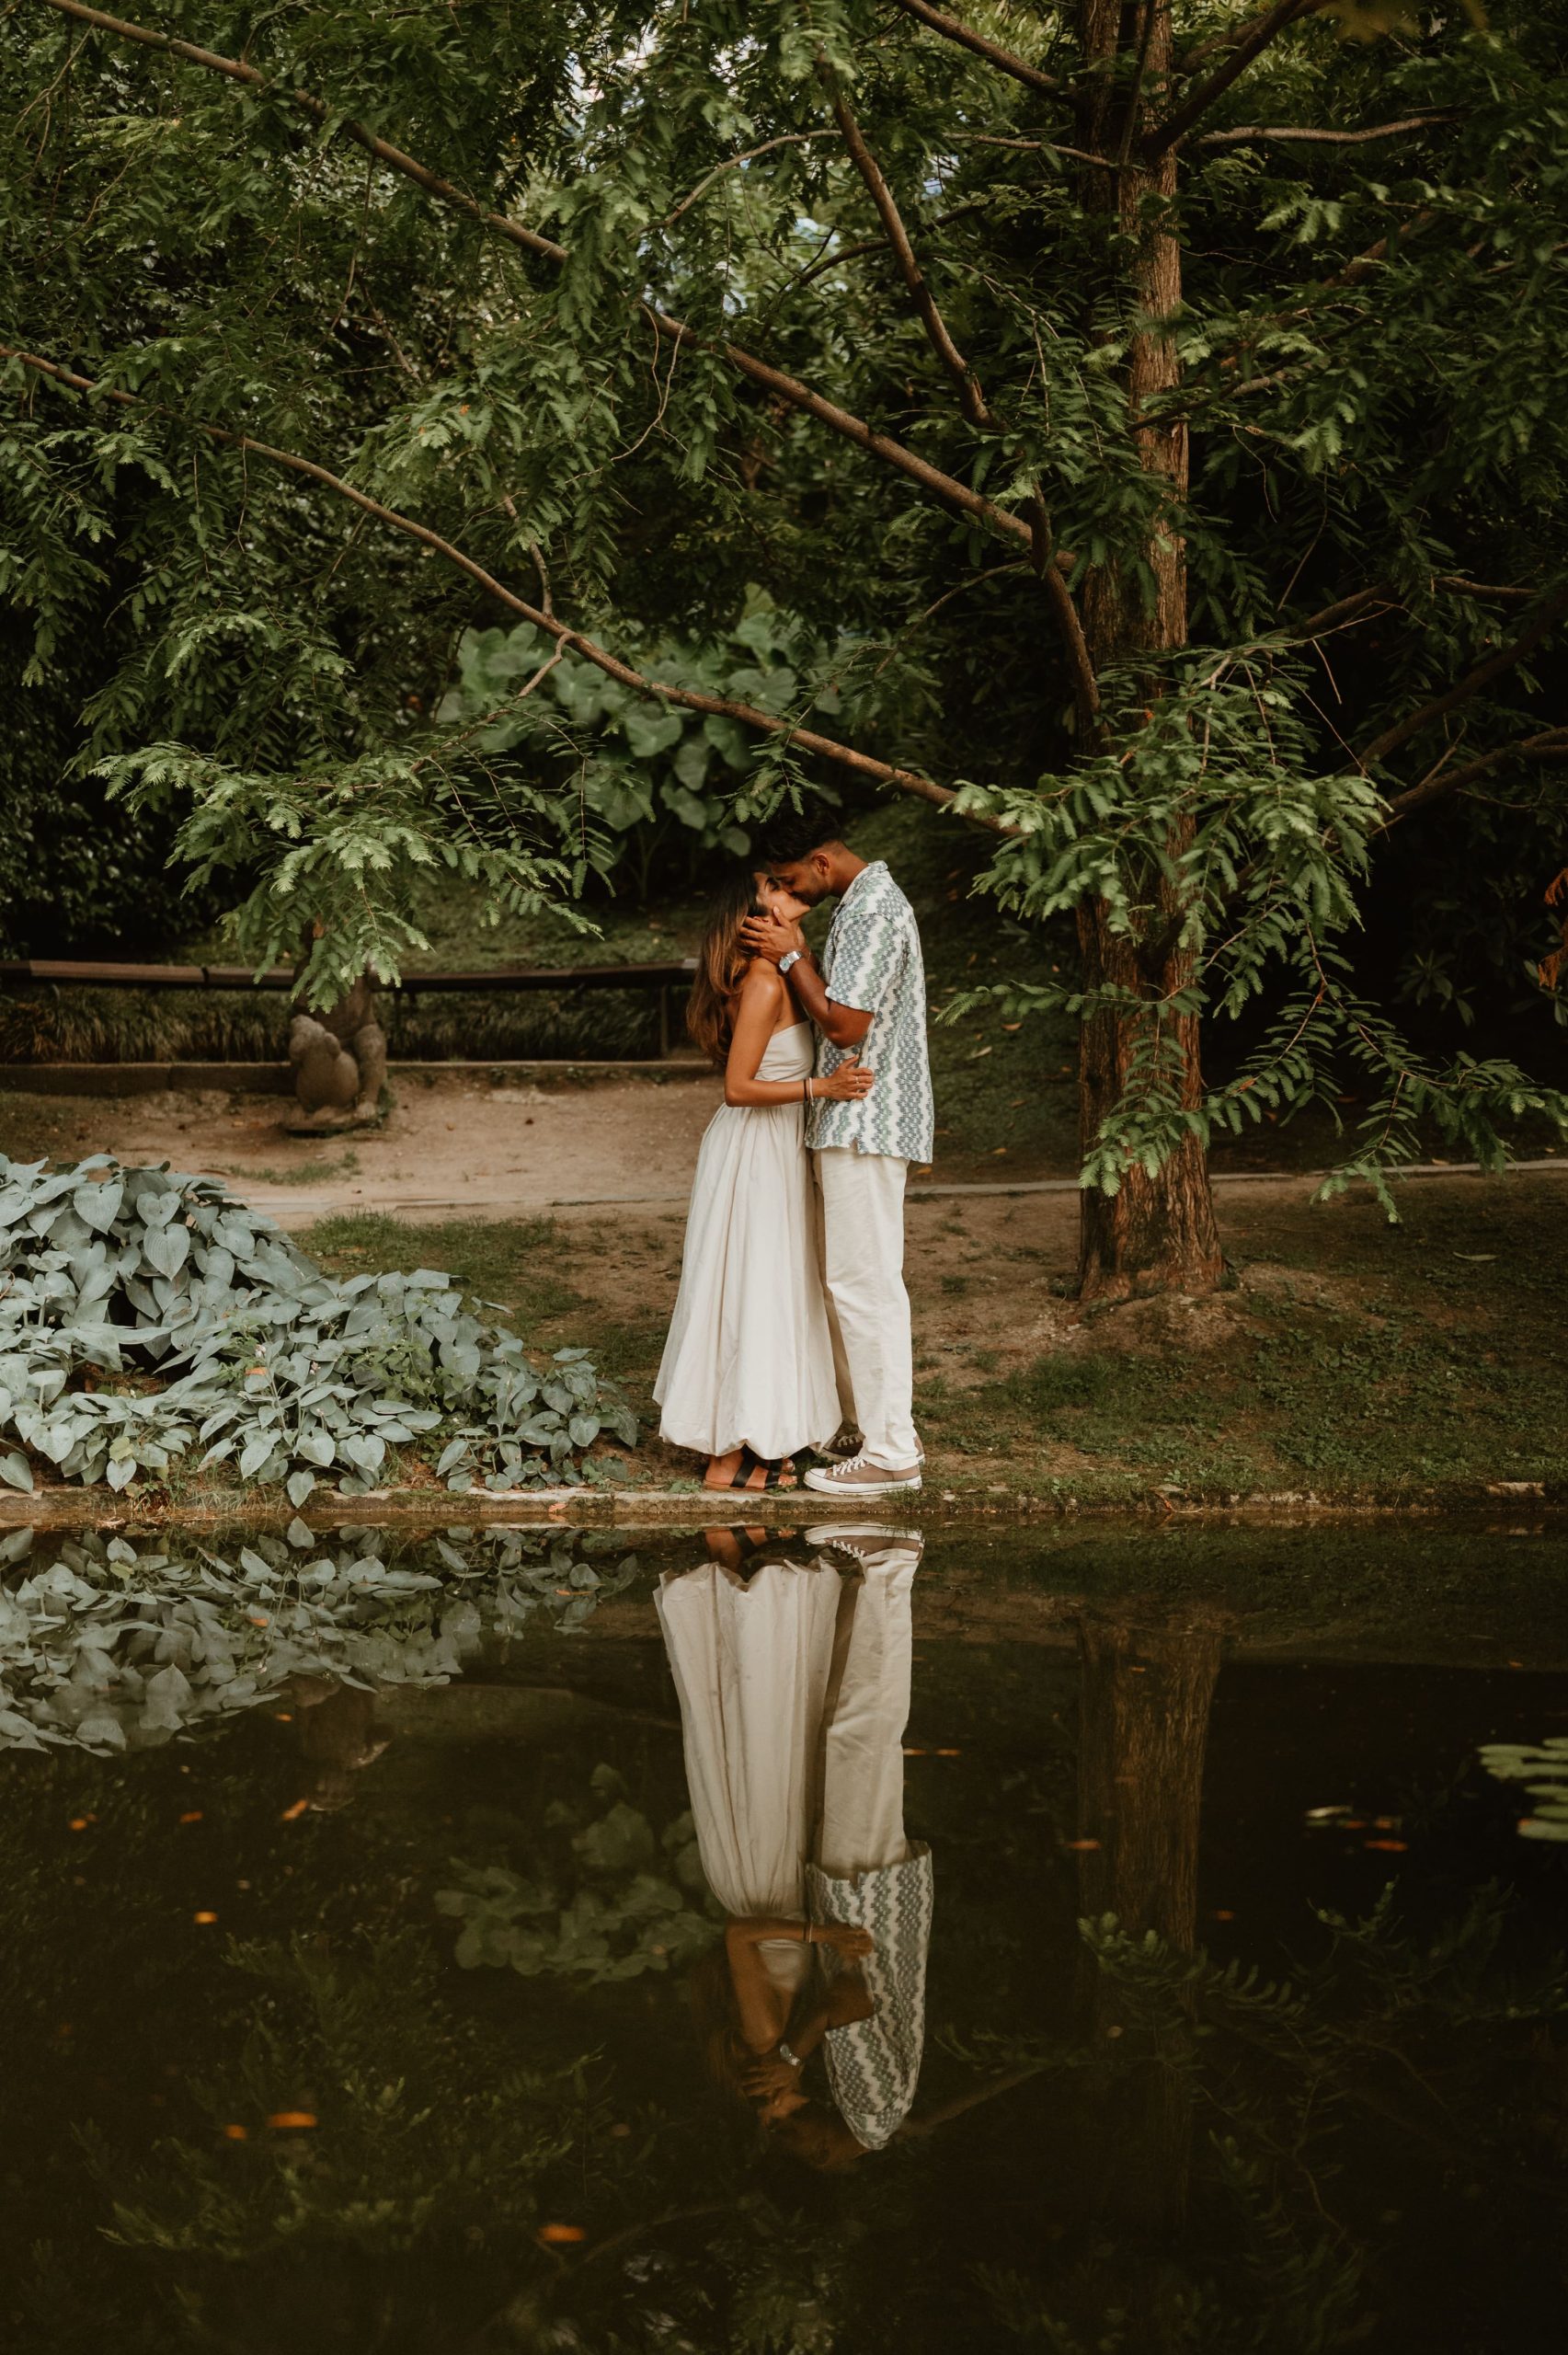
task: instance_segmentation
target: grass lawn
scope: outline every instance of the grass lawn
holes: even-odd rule
[[[1063,1507],[1311,1495],[1325,1502],[1452,1500],[1490,1492],[1568,1496],[1568,1428],[1562,1410],[1560,1303],[1568,1281],[1568,1198],[1556,1177],[1422,1182],[1404,1190],[1402,1225],[1391,1230],[1366,1200],[1312,1208],[1303,1189],[1238,1186],[1222,1196],[1231,1287],[1209,1300],[1159,1299],[1086,1315],[1067,1297],[1076,1204],[1068,1196],[912,1202],[910,1264],[917,1346],[917,1408],[928,1452],[927,1497],[968,1501],[1011,1497]],[[673,1215],[415,1225],[375,1215],[324,1220],[300,1238],[335,1271],[434,1264],[515,1314],[521,1332],[539,1348],[582,1344],[626,1386],[649,1431],[630,1465],[636,1483],[661,1487],[701,1469],[657,1442],[649,1397],[678,1272],[681,1225]]]

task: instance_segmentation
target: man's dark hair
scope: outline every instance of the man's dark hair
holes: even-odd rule
[[[800,811],[784,807],[764,830],[759,849],[768,867],[800,862],[814,853],[843,839],[832,811],[809,805]]]

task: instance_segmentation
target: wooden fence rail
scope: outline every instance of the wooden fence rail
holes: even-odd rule
[[[0,961],[0,985],[25,986],[30,983],[145,989],[291,990],[297,977],[292,968],[276,967],[256,973],[244,967],[208,965],[161,965],[31,959]],[[432,992],[481,994],[531,990],[668,988],[691,982],[696,968],[692,959],[657,963],[560,968],[493,968],[476,971],[406,974],[397,983],[377,985],[396,995]]]

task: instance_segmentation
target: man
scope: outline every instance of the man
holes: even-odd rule
[[[761,846],[770,872],[787,890],[811,906],[834,894],[839,902],[819,971],[798,926],[766,917],[750,918],[741,930],[748,948],[775,962],[817,1029],[817,1071],[821,1075],[860,1057],[876,1074],[871,1094],[853,1102],[816,1102],[807,1114],[807,1143],[814,1154],[823,1216],[824,1273],[846,1384],[862,1436],[859,1452],[842,1464],[807,1471],[807,1486],[822,1492],[862,1498],[919,1490],[923,1457],[912,1421],[912,1354],[909,1300],[903,1279],[904,1194],[909,1164],[932,1159],[934,1112],[927,1045],[927,1005],[921,950],[913,911],[883,861],[864,862],[809,812],[773,830]]]

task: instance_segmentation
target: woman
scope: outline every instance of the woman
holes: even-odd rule
[[[793,1451],[828,1442],[842,1422],[819,1262],[815,1195],[804,1137],[805,1107],[816,1095],[849,1101],[868,1094],[874,1076],[852,1060],[825,1078],[813,1077],[814,1036],[775,966],[743,948],[738,927],[750,913],[764,912],[792,923],[806,913],[805,904],[761,877],[740,871],[716,902],[702,948],[688,1015],[690,1034],[725,1075],[725,1100],[704,1134],[692,1193],[679,1292],[654,1395],[661,1408],[660,1437],[708,1457],[704,1487],[744,1490],[794,1486]]]

